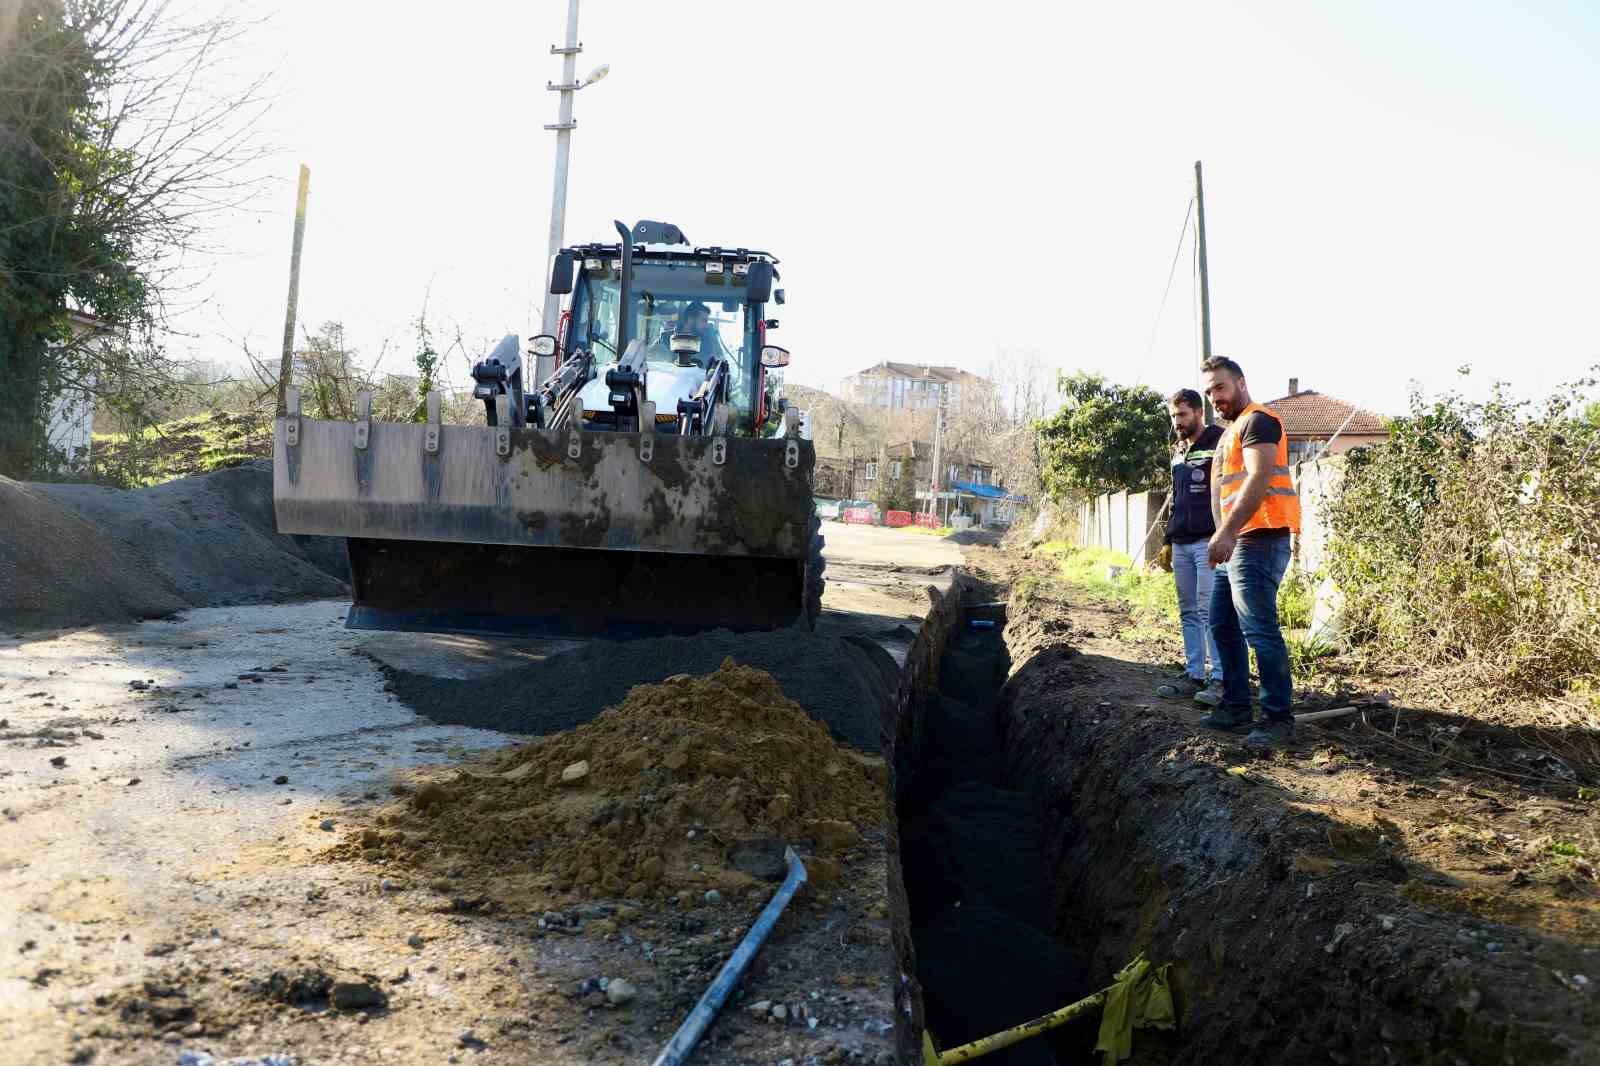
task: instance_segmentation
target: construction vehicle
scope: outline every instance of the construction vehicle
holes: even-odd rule
[[[803,418],[781,398],[781,372],[790,354],[768,341],[768,305],[784,303],[773,255],[749,248],[691,246],[676,226],[644,220],[631,228],[617,222],[618,241],[564,247],[550,266],[550,290],[568,298],[557,334],[532,337],[531,355],[554,358],[554,372],[534,383],[517,336],[508,336],[473,369],[474,396],[484,404],[484,425],[442,424],[440,396],[427,396],[425,423],[374,422],[370,394],[359,395],[355,422],[308,419],[292,389],[288,413],[274,424],[274,502],[279,532],[347,538],[353,596],[348,628],[615,637],[727,627],[742,630],[814,625],[822,592],[822,540],[812,495],[815,454]]]

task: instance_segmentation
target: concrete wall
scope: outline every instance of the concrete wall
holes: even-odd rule
[[[1341,456],[1329,455],[1317,461],[1298,464],[1295,468],[1295,482],[1301,505],[1302,527],[1300,536],[1296,538],[1294,567],[1317,580],[1310,628],[1313,633],[1332,640],[1336,635],[1335,620],[1339,604],[1338,590],[1327,575],[1328,550],[1331,537],[1328,510],[1342,480],[1345,462]]]
[[[1339,486],[1344,468],[1344,458],[1331,454],[1315,462],[1299,463],[1294,474],[1302,510],[1302,531],[1295,544],[1294,568],[1317,579],[1311,631],[1334,637],[1333,620],[1338,608],[1338,591],[1326,575],[1329,539],[1328,507]],[[1166,492],[1120,493],[1099,496],[1079,506],[1078,526],[1080,545],[1106,548],[1129,555],[1139,565],[1154,559],[1164,541],[1165,517],[1163,509],[1167,496]]]
[[[1097,497],[1081,505],[1079,516],[1079,541],[1081,545],[1105,548],[1124,553],[1140,563],[1150,560],[1159,550],[1164,538],[1165,521],[1164,508],[1167,497],[1166,492],[1118,492]]]

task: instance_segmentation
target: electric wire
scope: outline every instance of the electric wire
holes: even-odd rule
[[[1141,361],[1141,368],[1135,379],[1135,383],[1141,383],[1158,338],[1159,328],[1169,296],[1177,264],[1180,258],[1185,238],[1190,228],[1190,221],[1193,215],[1195,200],[1191,195],[1188,203],[1161,299],[1150,332],[1146,349]]]

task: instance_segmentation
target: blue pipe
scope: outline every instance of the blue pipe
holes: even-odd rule
[[[653,1066],[679,1066],[687,1060],[700,1037],[709,1026],[798,889],[807,879],[807,873],[798,855],[791,846],[784,851],[788,869],[786,879],[688,1016],[654,1061]]]

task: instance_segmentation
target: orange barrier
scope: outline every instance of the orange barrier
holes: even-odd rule
[[[915,524],[921,527],[930,528],[939,528],[942,524],[937,515],[924,512],[919,512],[915,518]]]
[[[890,510],[885,513],[885,525],[897,528],[912,525],[913,515],[909,511]]]
[[[846,508],[843,513],[844,522],[852,524],[874,524],[872,508]]]

